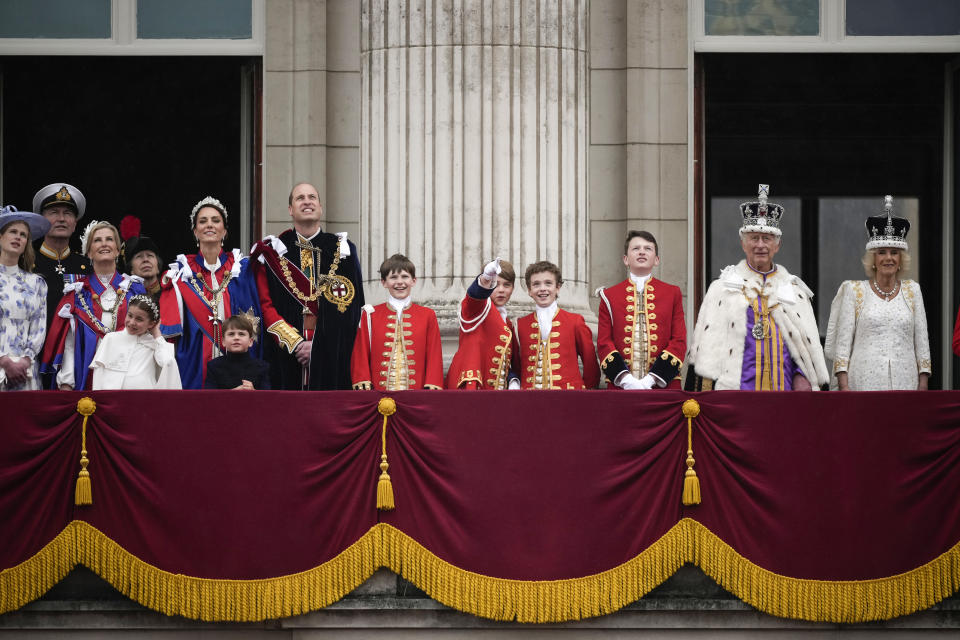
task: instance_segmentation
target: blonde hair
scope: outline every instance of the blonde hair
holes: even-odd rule
[[[33,247],[29,224],[22,220],[13,220],[0,228],[0,236],[4,233],[13,225],[19,223],[26,227],[27,235],[27,241],[24,250],[18,258],[18,266],[25,271],[32,272],[35,265],[35,255]]]
[[[82,247],[85,257],[89,258],[89,254],[90,245],[96,232],[101,229],[109,229],[112,233],[115,240],[117,250],[119,254],[121,243],[120,235],[118,229],[112,224],[106,221],[101,221],[93,224],[86,229],[83,238],[84,246]]]
[[[866,251],[863,255],[861,261],[866,275],[869,280],[876,275],[875,259],[878,248],[873,248]],[[901,276],[906,274],[911,267],[912,259],[908,251],[900,249],[900,272]]]

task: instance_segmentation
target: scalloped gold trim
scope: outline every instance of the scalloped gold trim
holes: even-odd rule
[[[58,536],[31,558],[0,573],[0,613],[14,610],[39,597],[69,573],[77,563],[89,567],[126,596],[160,613],[210,621],[254,621],[298,615],[330,605],[360,585],[380,567],[387,567],[417,585],[436,600],[461,611],[492,619],[539,623],[574,620],[612,613],[644,596],[687,563],[696,564],[715,581],[743,601],[770,615],[814,621],[853,623],[894,618],[930,607],[960,589],[960,543],[917,569],[888,577],[858,581],[831,581],[793,578],[773,573],[749,561],[700,523],[685,517],[639,555],[604,572],[576,578],[543,581],[496,578],[461,569],[439,558],[410,536],[387,524],[375,524],[356,542],[326,563],[299,573],[258,580],[205,579],[170,573],[136,558],[90,524],[74,520]]]

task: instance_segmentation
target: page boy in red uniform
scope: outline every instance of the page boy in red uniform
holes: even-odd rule
[[[652,271],[660,262],[657,242],[653,235],[645,231],[629,231],[625,241],[623,261],[629,272],[628,278],[619,284],[597,291],[601,300],[598,317],[598,352],[601,358],[601,367],[610,382],[609,387],[636,390],[659,388],[681,389],[679,373],[686,350],[686,330],[680,289],[652,277]]]
[[[354,389],[366,390],[443,389],[443,366],[439,327],[434,310],[412,303],[410,296],[416,281],[415,265],[404,255],[395,254],[382,263],[380,269],[381,283],[388,292],[388,301],[375,306],[364,305],[352,353],[351,374]]]
[[[519,389],[520,383],[515,362],[519,349],[514,322],[507,317],[506,305],[513,293],[516,276],[512,263],[497,258],[485,266],[484,270],[470,286],[461,304],[459,315],[459,345],[447,375],[447,389],[490,389],[494,390]]]
[[[573,389],[596,388],[601,377],[591,333],[582,316],[560,309],[556,300],[563,281],[559,267],[550,262],[542,261],[531,265],[526,269],[525,277],[528,293],[537,305],[535,312],[518,319],[519,361],[521,368],[521,385],[523,389]],[[578,362],[578,357],[582,363],[582,376]]]

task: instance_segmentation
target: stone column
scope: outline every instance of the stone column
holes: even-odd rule
[[[520,283],[525,266],[542,258],[559,264],[565,281],[559,298],[565,308],[588,315],[589,242],[586,186],[588,131],[588,30],[589,0],[361,0],[360,246],[369,297],[374,301],[385,299],[376,272],[381,261],[391,253],[405,253],[419,270],[415,299],[436,309],[445,335],[455,333],[457,307],[465,289],[486,261],[498,255],[513,262],[519,274],[514,302],[533,306]]]

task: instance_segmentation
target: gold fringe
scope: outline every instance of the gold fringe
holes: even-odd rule
[[[956,592],[960,586],[960,542],[933,560],[908,572],[878,579],[854,581],[831,581],[793,578],[780,575],[759,567],[742,556],[703,525],[691,519],[682,519],[670,532],[680,531],[695,554],[689,559],[720,585],[745,602],[766,613],[781,617],[823,622],[854,623],[889,619],[913,613],[930,607]]]
[[[666,580],[684,563],[694,563],[721,586],[759,610],[775,616],[825,622],[852,623],[890,619],[928,608],[960,589],[960,543],[932,561],[909,572],[879,579],[859,581],[827,581],[791,578],[768,571],[747,560],[700,523],[684,518],[639,555],[616,567],[590,576],[559,580],[527,581],[498,578],[467,571],[440,559],[408,535],[387,524],[376,524],[351,546],[326,563],[300,573],[259,580],[205,579],[170,573],[139,560],[93,526],[81,521],[74,521],[33,557],[14,567],[0,571],[0,613],[15,610],[42,595],[79,563],[87,566],[128,597],[160,613],[207,621],[254,621],[293,616],[326,607],[359,586],[380,567],[386,567],[408,579],[438,601],[461,611],[492,619],[537,623],[567,621],[608,614],[632,603]]]
[[[852,623],[890,619],[928,608],[960,589],[960,543],[930,562],[909,572],[880,579],[860,581],[825,581],[790,578],[765,570],[743,557],[697,521],[685,518],[639,555],[615,568],[586,577],[548,581],[525,581],[496,578],[463,570],[443,561],[407,535],[384,523],[384,565],[417,585],[435,599],[458,610],[492,619],[536,623],[568,621],[611,613],[638,599],[670,577],[684,563],[696,564],[715,581],[743,601],[770,615],[813,621]]]
[[[608,571],[579,578],[543,581],[514,580],[487,576],[461,569],[439,558],[406,534],[386,524],[380,524],[383,529],[385,566],[417,585],[433,598],[455,609],[494,620],[534,623],[559,622],[609,614],[642,597],[679,569],[690,550],[683,548],[687,541],[676,533],[676,526],[636,557]]]
[[[82,429],[82,436],[81,457],[80,461],[81,467],[75,489],[75,505],[84,506],[92,504],[92,489],[90,473],[87,469],[89,462],[87,457],[86,440],[87,423],[89,416],[95,412],[96,408],[96,403],[89,397],[83,397],[78,401],[77,410],[83,416]]]
[[[380,465],[381,474],[378,479],[377,488],[376,509],[381,510],[391,510],[395,509],[394,493],[390,476],[387,471],[389,467],[386,450],[386,434],[388,417],[396,412],[396,404],[392,398],[384,397],[378,403],[378,411],[383,415],[382,432],[382,453]]]
[[[0,571],[0,614],[15,610],[40,597],[61,580],[72,570],[76,563],[76,540],[72,525],[69,525],[33,556],[18,565]]]
[[[349,547],[326,563],[300,573],[258,580],[205,579],[167,572],[138,559],[94,527],[82,521],[74,521],[71,525],[76,531],[77,559],[99,575],[126,596],[151,609],[166,614],[207,621],[232,621],[245,622],[294,616],[325,607],[337,601],[368,579],[379,566],[379,532],[376,525]]]
[[[682,503],[686,506],[693,506],[701,503],[701,496],[699,479],[694,469],[695,461],[692,448],[692,419],[700,414],[700,408],[698,402],[692,398],[684,401],[682,408],[682,413],[687,419],[688,446],[686,462],[687,468],[685,474],[682,495]]]

